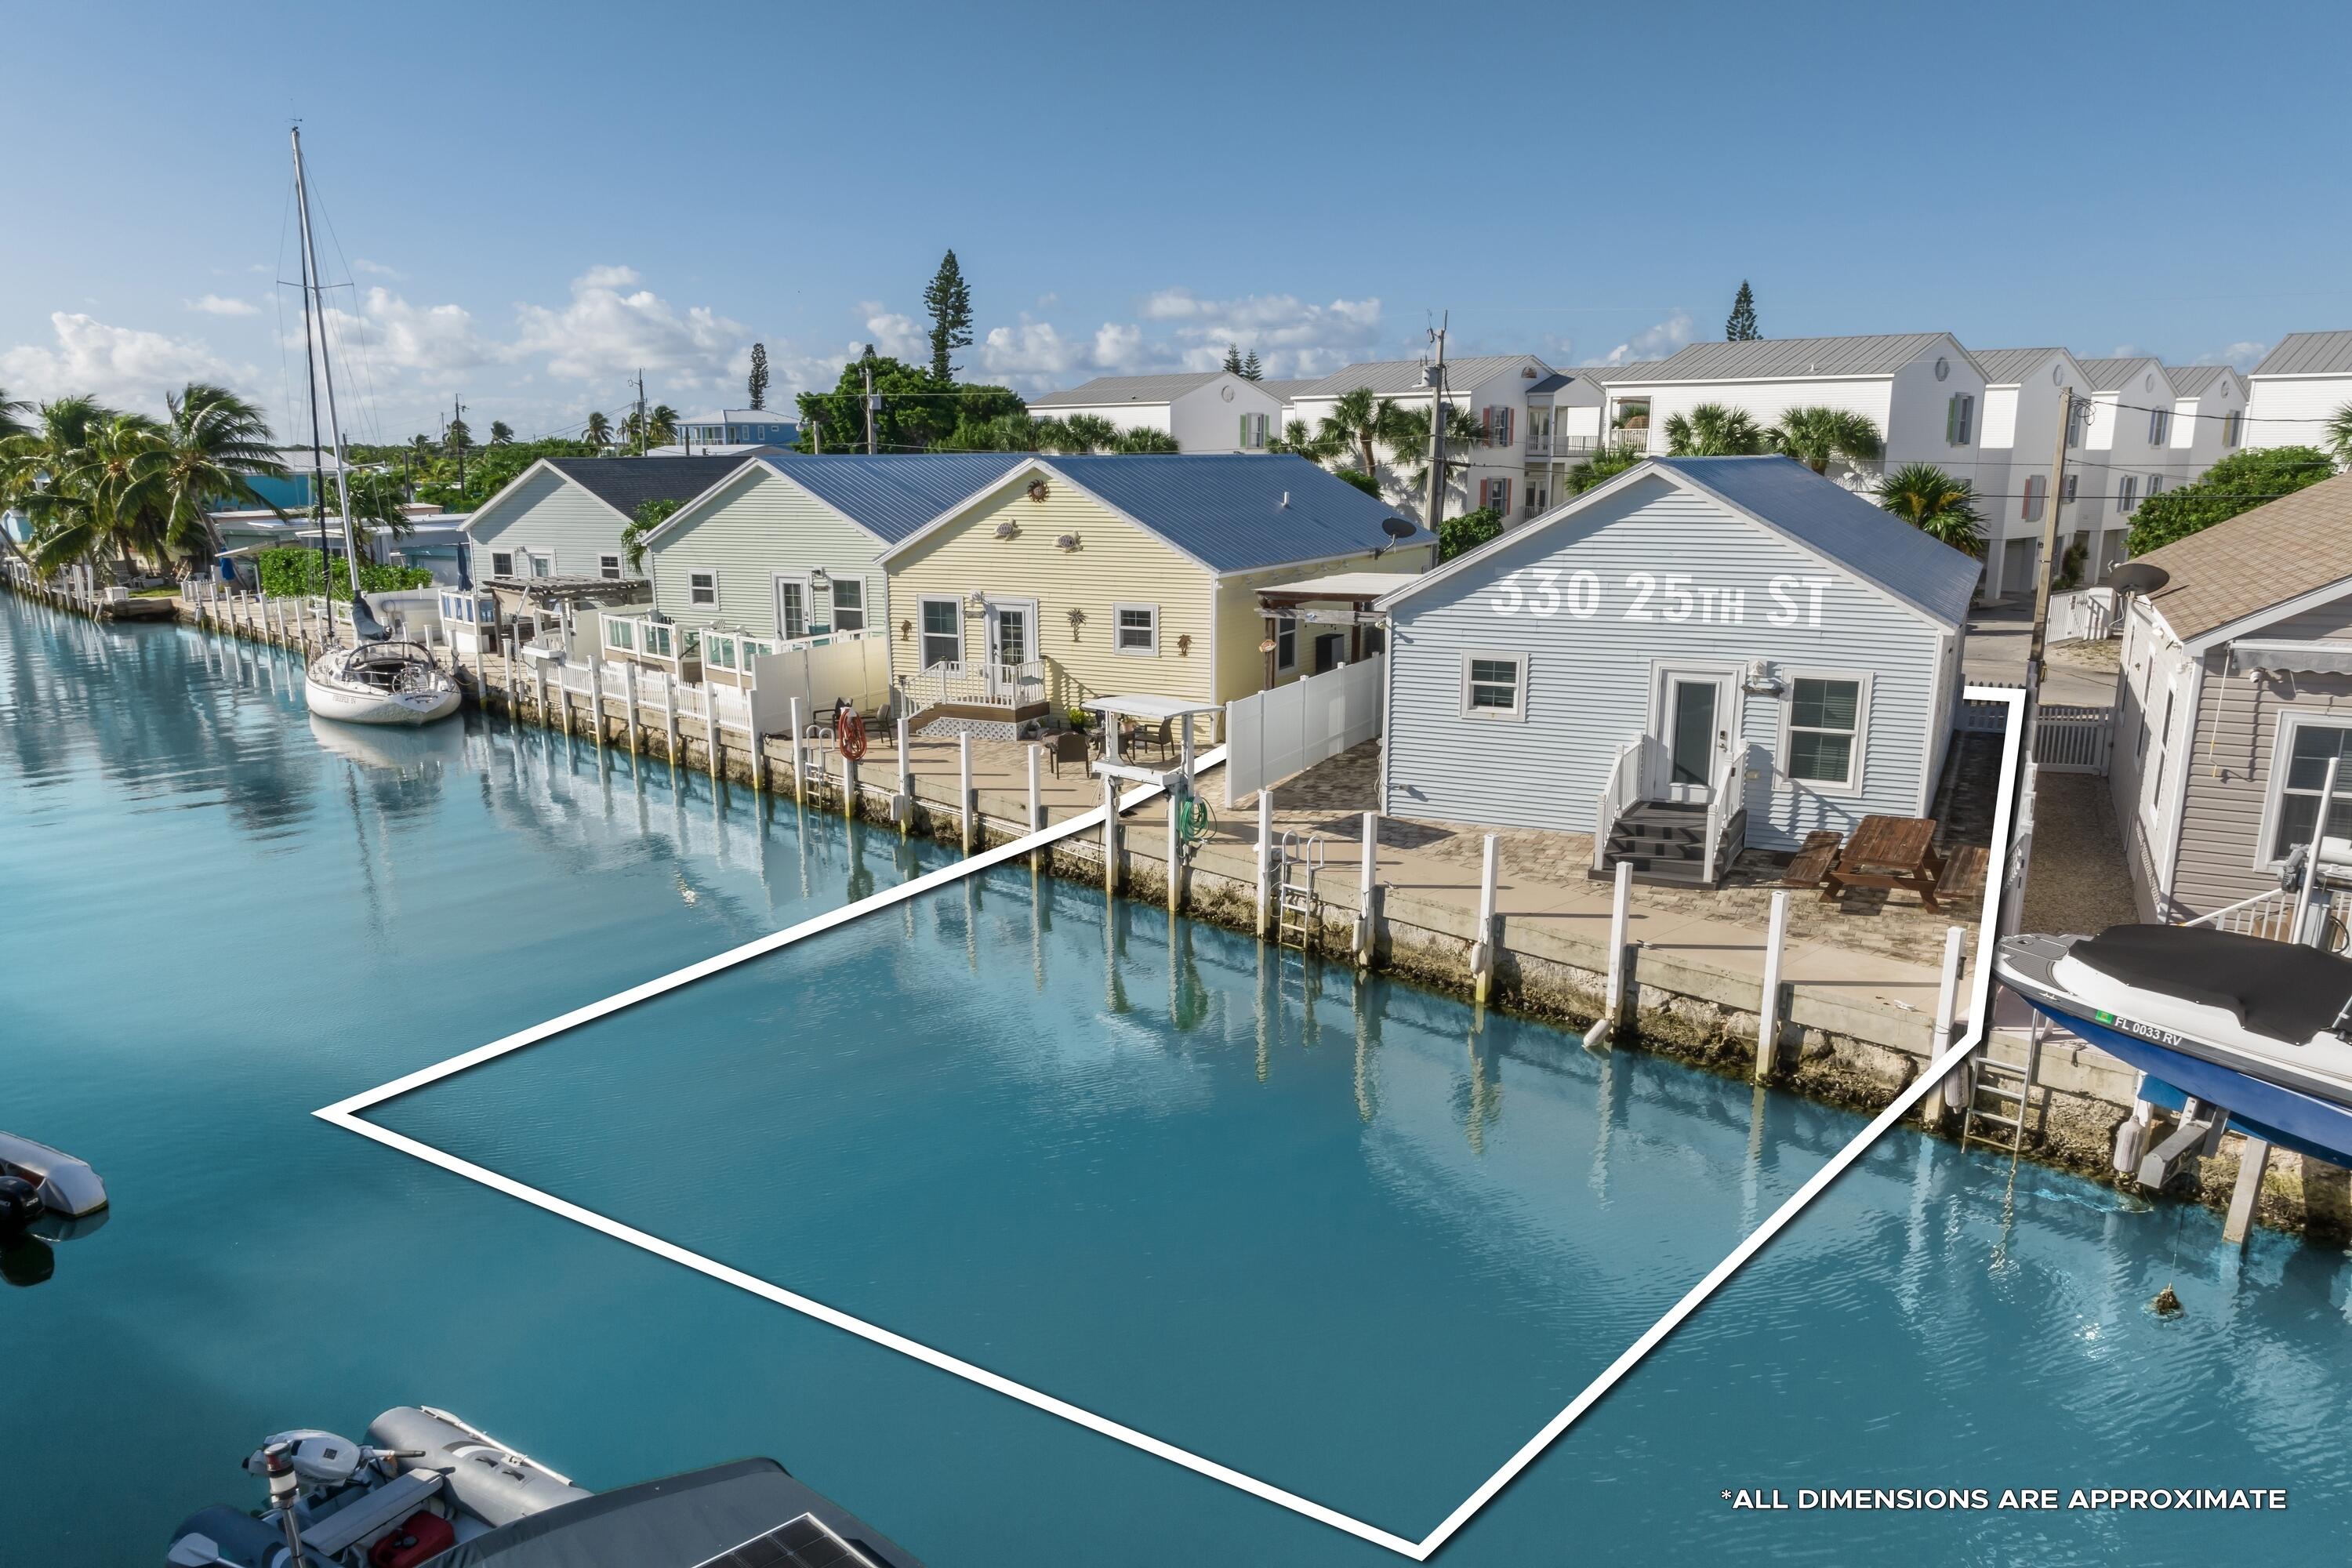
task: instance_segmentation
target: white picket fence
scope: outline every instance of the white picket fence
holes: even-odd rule
[[[1381,733],[1385,659],[1378,655],[1226,704],[1227,801],[1236,806],[1255,793]]]
[[[2094,587],[2051,595],[2047,637],[2051,641],[2105,640],[2116,633],[2116,590]]]
[[[2108,771],[2118,713],[2115,707],[2045,703],[2041,708],[2032,759],[2038,766],[2049,772],[2105,774]],[[2004,731],[2010,708],[2002,701],[1962,700],[1955,714],[1955,729],[1961,733],[2000,733]]]

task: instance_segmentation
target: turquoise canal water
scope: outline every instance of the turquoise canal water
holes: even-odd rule
[[[30,1563],[154,1563],[178,1519],[207,1500],[257,1501],[236,1463],[265,1431],[310,1423],[353,1431],[391,1403],[444,1405],[597,1488],[754,1452],[772,1455],[939,1565],[1393,1563],[1374,1547],[324,1123],[312,1110],[944,862],[937,849],[775,806],[492,720],[389,737],[313,729],[290,660],[169,627],[107,629],[0,595],[0,953],[6,973],[0,1124],[81,1152],[108,1178],[114,1211],[95,1233],[6,1257],[0,1560]],[[1428,1531],[1857,1129],[1857,1118],[1465,1008],[1009,868],[931,895],[375,1108],[375,1121],[1411,1538]],[[1439,1562],[2200,1563],[2225,1554],[2308,1562],[2337,1549],[2352,1495],[2340,1458],[2352,1412],[2352,1271],[2342,1254],[2263,1234],[2241,1260],[2204,1212],[2143,1208],[2088,1184],[1894,1133],[1443,1551]],[[2286,1487],[2284,1515],[1744,1510],[1721,1496],[1735,1489],[2173,1487]],[[2146,1303],[2170,1280],[2188,1311],[2166,1323]]]

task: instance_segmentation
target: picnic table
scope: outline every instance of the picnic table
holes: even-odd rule
[[[1873,815],[1862,818],[1822,879],[1822,900],[1834,902],[1850,888],[1916,890],[1927,911],[1939,911],[1935,891],[1945,865],[1933,842],[1937,826],[1936,819]]]

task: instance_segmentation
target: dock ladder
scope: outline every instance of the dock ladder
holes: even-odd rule
[[[1961,1142],[1964,1148],[1973,1142],[2014,1154],[2021,1151],[2028,1099],[2036,1084],[2042,1045],[2049,1025],[2037,1012],[2028,1035],[2022,1064],[1998,1061],[1990,1054],[1990,1038],[1984,1051],[1970,1063],[1970,1090],[1962,1125]]]
[[[1318,901],[1314,885],[1316,874],[1324,864],[1327,840],[1321,834],[1286,829],[1279,842],[1276,918],[1278,945],[1307,952],[1311,945],[1318,917]]]

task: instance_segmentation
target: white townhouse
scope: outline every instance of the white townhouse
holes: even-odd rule
[[[2089,378],[2081,363],[2063,347],[2041,347],[1972,351],[1987,380],[1975,483],[1987,532],[1985,595],[1988,598],[2032,593],[2051,497],[2052,469],[2065,395],[2087,396]],[[2082,468],[2073,463],[2083,439],[2083,423],[2078,416],[2068,437],[2070,468],[2058,504],[2060,539],[2071,538],[2081,514]]]
[[[1650,455],[1666,454],[1668,421],[1707,403],[1742,409],[1760,426],[1770,426],[1785,411],[1801,406],[1830,406],[1863,414],[1877,426],[1885,445],[1884,459],[1861,465],[1833,464],[1830,474],[1853,489],[1869,489],[1883,472],[1910,462],[1929,462],[1973,483],[1979,479],[1979,434],[1987,379],[1970,354],[1948,332],[1693,343],[1635,376],[1612,379],[1607,383],[1609,424],[1644,422]]]
[[[2333,416],[2352,405],[2352,331],[2289,333],[2250,374],[2244,444],[2248,447],[2326,446],[2326,427]]]
[[[1122,430],[1144,428],[1169,434],[1186,454],[1258,451],[1281,434],[1285,410],[1283,398],[1267,385],[1225,371],[1103,377],[1029,402],[1032,415],[1064,418],[1081,414],[1103,417]]]
[[[532,464],[470,515],[465,528],[477,576],[641,578],[645,574],[628,567],[621,535],[644,503],[656,500],[685,503],[740,466],[740,459],[721,457],[636,458],[548,458]]]
[[[1519,503],[1506,524],[1533,518],[1569,496],[1566,473],[1612,438],[1606,426],[1606,393],[1602,372],[1591,367],[1557,371],[1528,385],[1524,449],[1525,467]],[[1633,439],[1619,432],[1618,440]]]
[[[2182,483],[2200,479],[2213,464],[2244,447],[2248,389],[2244,376],[2228,365],[2164,366],[2165,372],[2176,393],[2170,445],[2182,464]]]
[[[2131,356],[2081,361],[2092,391],[2081,449],[2069,460],[2083,465],[2072,542],[2084,547],[2081,581],[2095,583],[2124,558],[2131,515],[2147,498],[2186,481],[2187,455],[2174,452],[2173,437],[2178,392],[2163,366],[2152,356]]]
[[[1450,452],[1449,457],[1468,459],[1449,486],[1448,514],[1492,505],[1508,520],[1525,516],[1526,443],[1533,390],[1554,374],[1552,368],[1532,354],[1468,357],[1446,362],[1447,403],[1468,411],[1480,426],[1482,439],[1466,453]],[[1293,395],[1294,416],[1314,431],[1348,393],[1364,387],[1402,408],[1426,410],[1433,400],[1428,361],[1410,360],[1353,364]],[[1403,479],[1420,463],[1422,455],[1375,451],[1382,490],[1398,507],[1419,521],[1426,506],[1423,496],[1406,493]],[[1340,458],[1340,466],[1352,466],[1353,459]]]

